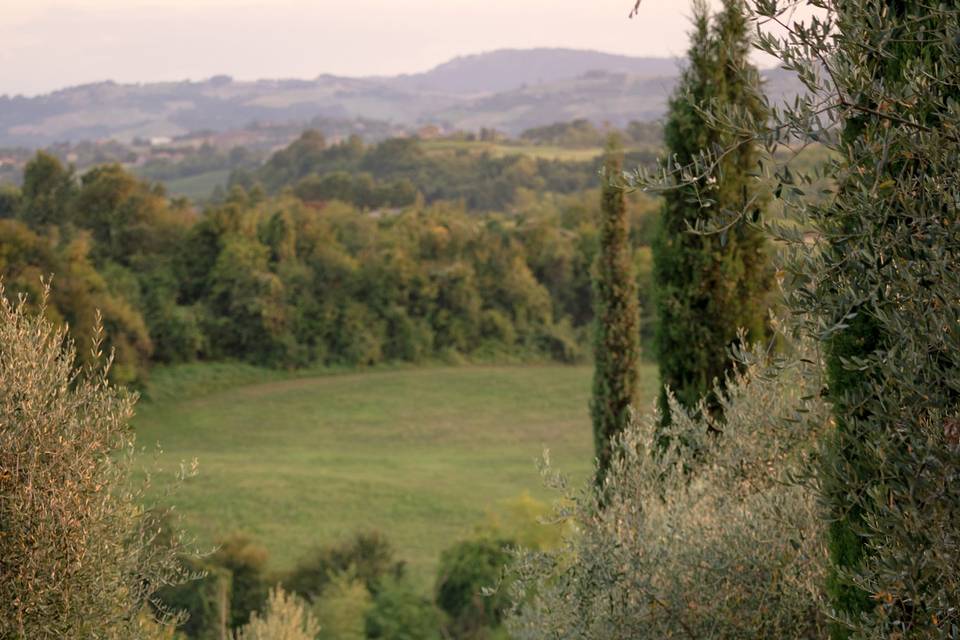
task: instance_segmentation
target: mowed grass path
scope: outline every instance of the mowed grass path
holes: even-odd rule
[[[181,460],[199,459],[199,475],[187,481],[172,497],[188,528],[205,544],[237,530],[252,535],[269,549],[272,569],[285,570],[310,549],[360,530],[377,529],[387,534],[419,583],[431,582],[440,551],[467,534],[503,501],[526,492],[548,499],[534,463],[547,447],[558,468],[578,479],[587,479],[594,453],[587,409],[592,369],[585,367],[547,366],[490,366],[416,369],[333,375],[249,385],[183,401],[143,402],[135,421],[140,446],[163,445],[162,465],[169,469]],[[656,372],[647,366],[642,373],[643,407],[653,398]]]

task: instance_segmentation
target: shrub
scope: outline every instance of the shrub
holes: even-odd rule
[[[229,632],[231,617],[232,575],[229,570],[211,563],[208,559],[183,558],[181,562],[183,567],[196,578],[183,584],[162,588],[157,592],[156,603],[160,610],[179,612],[183,620],[177,629],[193,640],[221,640]]]
[[[504,312],[494,309],[487,309],[482,312],[481,317],[481,337],[508,348],[513,345],[516,340],[516,330],[510,319]]]
[[[400,576],[403,571],[403,564],[394,560],[394,552],[387,538],[376,531],[356,534],[351,538],[341,543],[321,548],[304,560],[290,573],[285,582],[290,590],[312,602],[321,595],[334,576],[351,570],[356,578],[362,581],[370,593],[376,593],[383,578],[389,575]]]
[[[412,362],[421,362],[433,352],[433,335],[431,327],[423,318],[410,317],[406,310],[400,307],[392,307],[386,312],[387,331],[387,341],[384,347],[384,355],[386,359],[402,360]]]
[[[267,559],[267,550],[253,542],[246,536],[237,534],[222,540],[217,551],[209,560],[214,564],[231,572],[232,584],[230,603],[230,626],[235,628],[245,625],[253,612],[261,610],[268,597],[268,587],[264,572]]]
[[[13,186],[5,184],[0,186],[0,218],[13,218],[18,212],[22,198],[20,190]]]
[[[363,581],[350,571],[333,575],[319,600],[314,604],[314,611],[321,627],[320,640],[365,640],[365,617],[372,604],[371,595]]]
[[[441,627],[441,614],[430,599],[414,591],[406,581],[391,579],[384,582],[365,618],[366,638],[377,640],[439,640]]]
[[[49,289],[45,290],[37,315],[30,314],[24,297],[12,304],[0,286],[0,637],[36,640],[67,638],[146,638],[148,631],[138,614],[159,584],[181,579],[174,555],[181,540],[175,538],[159,549],[151,544],[156,534],[156,518],[142,507],[143,494],[133,489],[130,474],[134,451],[134,435],[129,427],[136,396],[112,385],[107,378],[110,362],[101,358],[102,329],[96,325],[90,366],[76,368],[76,345],[44,317]]]
[[[635,419],[617,444],[618,451],[604,485],[571,493],[557,515],[571,520],[578,533],[554,552],[523,552],[517,564],[516,610],[507,625],[515,638],[597,639],[690,638],[821,638],[825,629],[817,591],[824,577],[824,545],[814,489],[790,480],[808,467],[807,458],[827,422],[827,407],[819,397],[820,383],[816,367],[797,361],[771,362],[759,350],[744,358],[744,372],[729,377],[725,389],[716,388],[725,422],[686,410],[669,393],[671,416],[668,445],[661,445],[659,413]]]
[[[377,318],[365,305],[349,300],[342,307],[337,321],[336,338],[331,346],[332,350],[344,364],[364,366],[382,361],[386,330],[385,323]]]
[[[236,633],[235,640],[316,640],[320,629],[316,620],[306,607],[304,603],[278,586],[271,590],[262,614],[253,613],[249,622]]]
[[[183,636],[178,636],[174,625],[164,625],[160,624],[150,615],[148,611],[144,611],[139,618],[139,623],[143,631],[143,637],[147,640],[179,640]]]
[[[185,585],[191,587],[186,593],[193,595],[195,600],[184,602],[188,607],[182,610],[187,614],[186,622],[181,628],[192,638],[199,640],[215,640],[221,638],[230,629],[231,613],[231,603],[233,595],[233,577],[229,570],[213,565],[207,565],[202,569],[203,576]]]
[[[151,309],[146,319],[150,327],[151,335],[157,346],[153,355],[156,361],[167,363],[188,362],[196,360],[198,356],[204,352],[207,346],[207,339],[201,327],[200,309],[172,304],[163,304]]]
[[[556,548],[560,545],[564,536],[570,532],[570,528],[561,523],[550,522],[553,510],[549,504],[536,499],[525,492],[520,495],[505,501],[495,510],[489,512],[484,523],[478,529],[478,533],[488,538],[497,538],[513,540],[522,548],[534,550],[544,550]]]
[[[510,604],[510,597],[507,589],[501,587],[501,581],[511,557],[509,548],[514,543],[508,540],[487,538],[481,538],[458,543],[441,554],[436,590],[436,604],[450,616],[451,630],[456,637],[481,637],[486,629],[498,627]]]

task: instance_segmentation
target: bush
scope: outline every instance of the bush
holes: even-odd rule
[[[544,550],[557,548],[561,543],[564,536],[570,533],[570,528],[564,523],[555,523],[549,521],[553,515],[551,505],[536,499],[525,492],[520,495],[503,502],[497,510],[489,512],[485,521],[478,529],[478,533],[486,537],[514,540],[522,548],[533,550]]]
[[[267,551],[243,535],[234,535],[221,541],[219,549],[211,558],[212,563],[229,571],[232,577],[232,587],[230,601],[230,627],[235,628],[243,626],[249,621],[251,613],[261,610],[268,597],[268,587],[264,572],[267,559]]]
[[[11,304],[0,284],[0,637],[37,640],[67,638],[138,639],[150,633],[138,615],[159,584],[182,579],[173,556],[181,541],[173,537],[166,546],[153,547],[157,519],[142,507],[143,494],[132,489],[130,476],[135,438],[129,424],[136,397],[108,382],[109,363],[101,359],[102,328],[95,326],[90,367],[76,368],[77,350],[63,328],[57,328],[44,317],[49,290],[45,290],[37,315],[29,314],[25,298]]]
[[[512,541],[501,539],[482,538],[461,542],[441,554],[436,591],[436,601],[439,607],[450,616],[452,633],[457,637],[481,637],[486,630],[497,627],[510,605],[508,590],[502,587],[501,582],[511,557],[509,547],[513,545]],[[486,594],[486,590],[492,590],[492,595]]]
[[[376,593],[383,578],[389,575],[400,576],[403,571],[403,564],[394,560],[394,552],[387,538],[376,531],[356,534],[350,539],[338,544],[321,548],[303,561],[289,574],[285,582],[290,590],[312,602],[321,595],[334,576],[349,571],[362,582],[371,593]]]
[[[253,614],[249,622],[236,633],[235,640],[315,640],[319,632],[319,626],[316,620],[300,600],[278,587],[270,591],[265,610],[260,614]]]
[[[508,348],[512,346],[516,340],[516,331],[512,322],[503,312],[495,309],[483,310],[481,317],[481,327],[480,331],[483,339],[488,340]]]
[[[372,604],[370,593],[362,580],[351,572],[343,572],[332,576],[320,599],[314,604],[314,610],[321,626],[320,640],[365,640],[365,617]]]
[[[193,640],[220,640],[229,632],[231,617],[232,575],[229,570],[206,561],[194,559],[182,559],[183,567],[197,578],[187,583],[161,589],[157,592],[157,605],[162,610],[178,612],[184,618],[177,629]]]
[[[823,580],[825,549],[815,490],[791,479],[808,468],[807,458],[828,421],[828,410],[820,396],[818,368],[796,359],[773,363],[758,350],[744,357],[744,371],[729,378],[725,389],[717,388],[724,422],[685,409],[670,395],[669,444],[663,449],[658,412],[634,420],[619,441],[605,485],[569,494],[556,516],[569,519],[578,532],[554,552],[522,554],[517,564],[516,610],[507,625],[515,638],[597,639],[694,637],[699,638],[823,638],[825,625],[818,593]],[[812,350],[804,349],[801,355],[810,362]],[[562,478],[552,477],[563,488]]]
[[[430,599],[414,591],[408,583],[394,578],[384,582],[365,618],[365,628],[367,638],[378,640],[439,640],[441,627],[441,614]]]

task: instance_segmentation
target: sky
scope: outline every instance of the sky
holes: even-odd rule
[[[643,0],[639,17],[627,19],[634,0],[0,0],[0,95],[34,95],[69,86],[99,81],[142,82],[203,79],[223,73],[242,80],[262,78],[313,78],[322,73],[353,76],[388,75],[423,71],[456,56],[505,48],[568,47],[642,56],[679,56],[685,53],[690,9],[687,0]]]

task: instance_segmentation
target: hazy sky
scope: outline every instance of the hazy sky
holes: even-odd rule
[[[123,82],[200,79],[223,73],[242,79],[274,77],[312,78],[322,73],[349,75],[381,75],[422,71],[455,56],[507,47],[522,48],[545,46],[584,48],[634,55],[681,55],[685,52],[689,10],[688,0],[644,0],[639,18],[627,19],[633,0],[21,0],[0,0],[0,94],[36,94],[71,85],[110,79]]]

